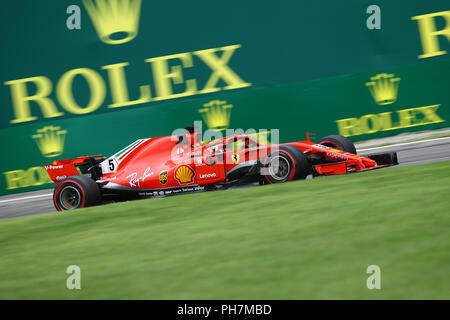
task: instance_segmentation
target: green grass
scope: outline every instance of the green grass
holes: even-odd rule
[[[267,299],[450,299],[450,161],[413,167],[395,168],[342,176],[321,178],[278,185],[183,195],[108,205],[61,214],[53,213],[0,221],[0,299]],[[73,264],[81,266],[81,290],[66,290],[66,267]],[[366,286],[366,267],[377,264],[381,269],[381,290],[369,290]]]

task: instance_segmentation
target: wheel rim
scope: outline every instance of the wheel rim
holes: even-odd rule
[[[73,209],[78,208],[81,202],[81,197],[80,193],[75,187],[71,186],[67,186],[62,190],[61,190],[59,198],[63,210],[69,210]]]
[[[268,171],[269,169],[269,174],[275,179],[279,181],[285,179],[289,176],[290,172],[290,166],[289,160],[282,156],[274,156],[270,161]]]

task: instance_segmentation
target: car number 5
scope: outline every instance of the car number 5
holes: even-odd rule
[[[102,172],[104,173],[108,173],[117,171],[117,168],[118,164],[116,160],[117,159],[112,158],[106,160],[101,163]]]
[[[113,159],[111,159],[108,161],[109,169],[110,171],[114,171],[115,167],[115,163],[114,163]]]

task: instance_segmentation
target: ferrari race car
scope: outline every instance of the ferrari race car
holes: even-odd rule
[[[234,185],[254,183],[267,184],[281,183],[298,179],[304,179],[309,175],[316,177],[350,173],[370,170],[398,164],[396,152],[363,156],[358,155],[352,142],[343,136],[331,135],[322,139],[317,143],[311,142],[307,133],[307,140],[280,144],[262,145],[250,135],[238,134],[229,136],[206,143],[202,143],[200,134],[190,130],[185,134],[143,139],[139,139],[110,157],[105,159],[102,155],[85,156],[72,159],[59,160],[44,166],[50,177],[56,185],[53,197],[54,206],[59,211],[91,206],[112,201],[122,201],[154,196],[162,196],[188,192],[226,188]]]

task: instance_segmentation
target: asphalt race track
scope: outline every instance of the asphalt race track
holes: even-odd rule
[[[398,156],[399,166],[411,166],[421,164],[450,160],[450,137],[423,141],[406,143],[389,146],[367,149],[360,151],[359,154],[363,155],[380,153],[392,151],[398,151]],[[34,192],[30,192],[5,196],[0,197],[0,219],[5,219],[23,216],[56,211],[53,206],[52,199],[53,189],[47,189]]]

